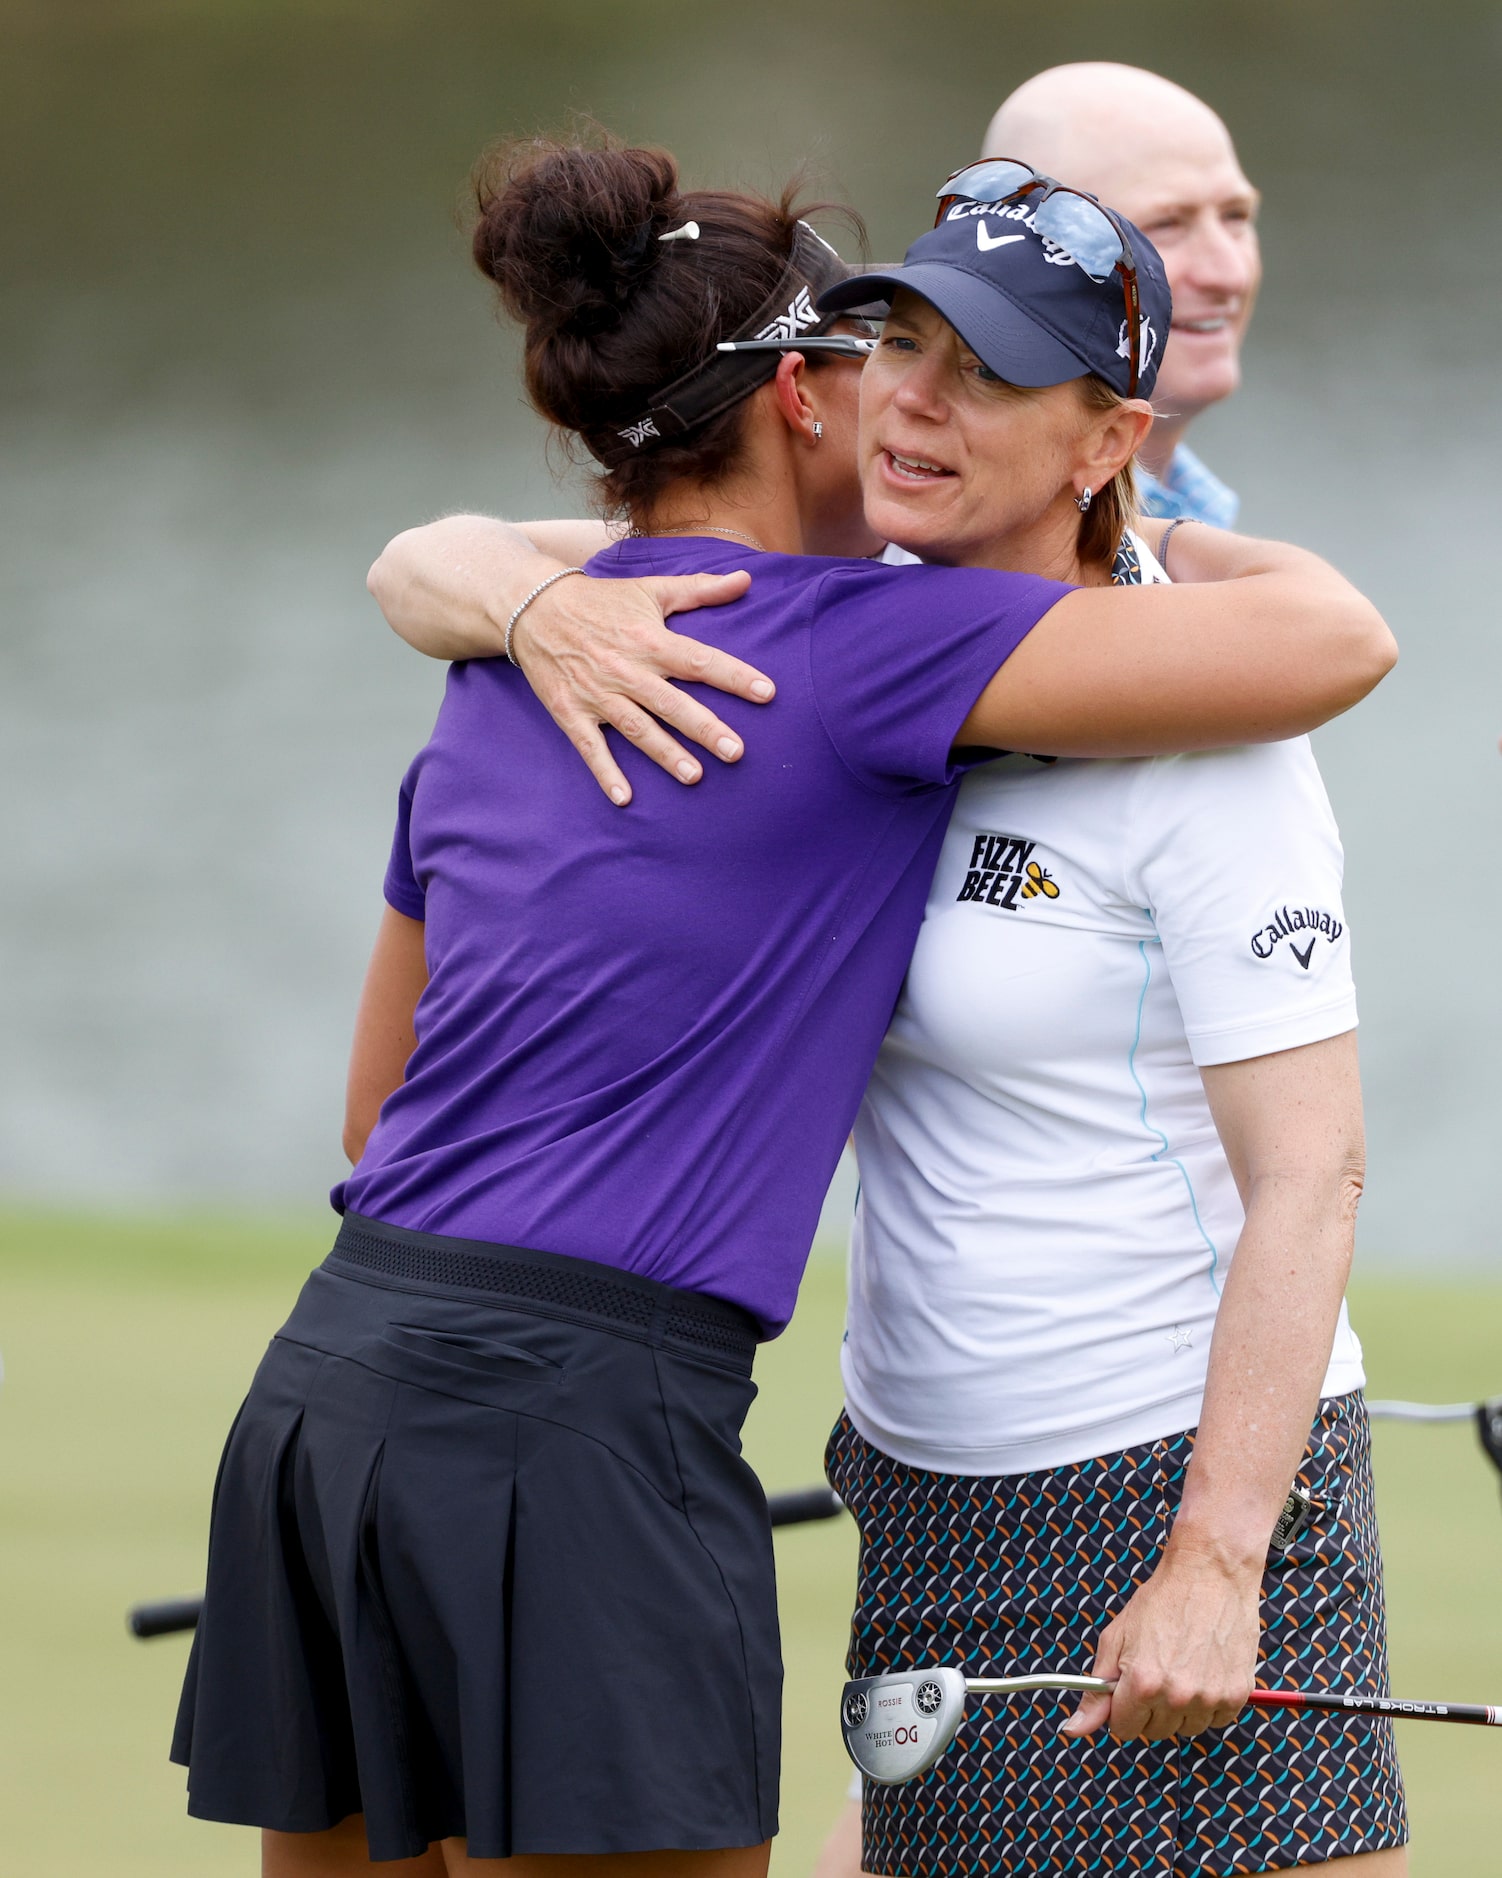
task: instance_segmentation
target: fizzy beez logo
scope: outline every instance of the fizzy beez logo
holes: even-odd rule
[[[1023,911],[1029,902],[1039,903],[1060,898],[1060,889],[1049,872],[1032,858],[1036,843],[1015,835],[986,831],[975,835],[968,869],[956,902],[972,902],[1011,911]]]

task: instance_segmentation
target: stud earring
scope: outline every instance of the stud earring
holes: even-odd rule
[[[1087,485],[1082,492],[1076,499],[1076,506],[1082,514],[1088,512],[1092,501],[1092,489]]]
[[[824,427],[821,421],[815,420],[813,427],[813,434],[816,442],[822,439],[824,432]]]

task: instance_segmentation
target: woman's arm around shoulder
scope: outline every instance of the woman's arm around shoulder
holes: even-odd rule
[[[459,514],[404,531],[390,541],[368,571],[367,587],[394,631],[420,653],[447,660],[501,656],[507,617],[528,591],[551,572],[582,564],[611,543],[605,523],[588,521],[514,523],[479,515]]]
[[[679,690],[673,680],[703,684],[757,703],[769,701],[775,689],[763,673],[724,652],[664,626],[671,615],[738,600],[749,587],[749,575],[742,572],[617,580],[558,579],[526,607],[512,630],[512,654],[532,688],[614,802],[629,803],[631,791],[601,731],[609,724],[682,783],[699,781],[703,767],[662,726],[667,725],[728,763],[742,755],[742,740],[699,700]],[[485,516],[457,515],[403,532],[390,542],[368,572],[367,586],[394,632],[426,656],[448,660],[500,657],[504,651],[508,619],[545,580],[581,566],[615,538],[603,522],[562,520],[515,524]]]
[[[1055,605],[994,675],[956,741],[1068,756],[1137,756],[1287,739],[1312,729],[1356,704],[1396,662],[1396,643],[1379,613],[1342,575],[1307,550],[1201,528],[1180,531],[1173,542],[1177,585],[1077,589]]]
[[[1366,695],[1393,665],[1397,649],[1377,610],[1332,568],[1307,551],[1202,528],[1182,531],[1173,544],[1179,585],[1075,590],[1052,607],[993,676],[954,741],[1078,756],[1136,756],[1289,738],[1331,719]],[[739,737],[670,679],[706,683],[759,703],[772,697],[765,675],[663,624],[671,611],[739,598],[749,577],[736,574],[609,582],[559,581],[529,607],[514,635],[514,650],[533,688],[613,801],[629,802],[630,787],[611,754],[601,727],[613,726],[681,781],[697,781],[703,769],[662,726],[664,722],[729,762],[743,753]],[[496,656],[510,612],[545,578],[571,564],[539,549],[520,529],[485,518],[458,516],[397,538],[372,571],[371,586],[397,630],[436,656]],[[585,543],[549,536],[557,551]]]

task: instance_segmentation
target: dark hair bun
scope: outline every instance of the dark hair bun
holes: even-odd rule
[[[602,131],[582,143],[537,139],[501,145],[475,176],[474,261],[495,285],[504,308],[525,327],[524,379],[534,409],[604,462],[615,455],[622,437],[661,390],[712,356],[716,342],[741,329],[785,280],[801,212],[794,184],[776,201],[738,191],[680,190],[677,162],[666,151],[625,146]],[[746,407],[739,403],[684,435],[665,438],[605,471],[598,488],[606,510],[639,521],[666,487],[681,480],[716,480],[736,458]],[[693,222],[702,237],[663,245],[660,238]]]
[[[679,198],[677,165],[669,153],[655,149],[560,146],[537,140],[500,151],[476,181],[479,218],[473,237],[473,255],[481,271],[495,282],[507,311],[530,327],[533,340],[556,335],[597,336],[618,328],[628,304],[663,257],[656,238],[672,226]]]

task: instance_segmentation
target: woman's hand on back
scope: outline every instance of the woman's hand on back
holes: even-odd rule
[[[743,753],[741,738],[699,700],[678,689],[675,680],[705,685],[757,703],[770,701],[776,689],[765,675],[732,656],[665,626],[672,615],[737,600],[751,584],[748,572],[623,580],[560,579],[527,607],[512,632],[512,653],[531,686],[612,800],[622,806],[632,798],[630,786],[612,755],[601,727],[609,724],[679,781],[692,784],[702,777],[702,765],[663,726],[731,763]],[[366,583],[394,631],[421,653],[445,660],[499,657],[504,652],[506,624],[513,611],[540,583],[607,546],[611,537],[600,522],[555,522],[515,525],[484,516],[455,516],[403,533],[391,541],[371,569]]]
[[[612,754],[602,729],[612,727],[676,779],[690,785],[702,777],[702,764],[669,733],[666,725],[727,763],[743,755],[743,740],[700,700],[678,689],[675,680],[707,685],[757,703],[770,701],[775,688],[765,675],[723,651],[670,629],[665,622],[673,614],[739,600],[751,584],[744,571],[723,575],[666,576],[624,580],[579,578],[559,581],[528,608],[513,632],[512,651],[531,687],[612,801],[622,807],[631,800],[631,787]]]

